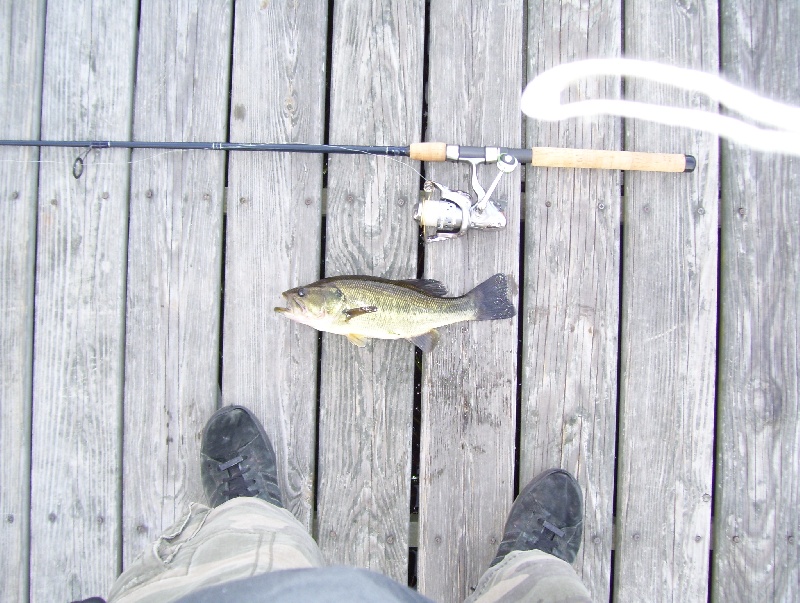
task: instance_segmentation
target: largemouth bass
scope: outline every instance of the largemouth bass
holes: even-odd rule
[[[435,328],[463,321],[503,319],[513,317],[516,312],[508,297],[507,277],[497,273],[461,297],[444,297],[448,290],[438,281],[427,279],[402,280],[396,281],[366,276],[342,276],[328,278],[283,292],[287,307],[276,307],[275,310],[290,319],[323,331],[344,335],[355,345],[363,348],[367,338],[390,339],[408,339],[424,352],[430,352],[437,344],[440,336]]]

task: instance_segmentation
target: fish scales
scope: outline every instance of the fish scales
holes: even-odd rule
[[[347,326],[355,332],[366,331],[362,334],[370,337],[381,338],[381,334],[399,336],[404,338],[424,333],[432,329],[454,323],[474,319],[476,315],[474,304],[468,296],[452,297],[438,297],[430,295],[411,286],[405,286],[394,282],[360,279],[342,279],[337,285],[344,295],[343,302],[347,307],[376,307],[378,311],[361,314],[347,321]]]

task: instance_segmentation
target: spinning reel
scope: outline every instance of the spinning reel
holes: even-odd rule
[[[459,147],[448,145],[448,160],[468,162],[471,166],[471,174],[472,194],[458,190],[453,190],[441,184],[431,181],[425,182],[422,199],[416,205],[413,216],[423,229],[426,242],[446,240],[464,235],[469,229],[490,230],[497,230],[506,227],[505,201],[492,199],[491,197],[503,175],[513,172],[519,165],[519,160],[509,153],[502,152],[498,147],[480,147],[481,156],[464,157],[463,151],[471,148],[460,147],[462,154],[459,156]],[[477,176],[477,166],[486,163],[495,163],[499,171],[487,191],[482,188]]]

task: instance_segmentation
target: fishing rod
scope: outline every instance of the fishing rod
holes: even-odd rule
[[[472,193],[452,189],[432,181],[425,182],[423,199],[416,205],[413,216],[423,229],[427,241],[436,241],[461,236],[471,229],[500,229],[505,227],[505,202],[492,200],[491,196],[503,175],[512,172],[521,164],[538,167],[574,168],[666,172],[692,172],[696,166],[696,159],[690,155],[545,147],[523,148],[466,146],[435,142],[413,143],[407,146],[379,146],[285,143],[173,142],[94,140],[73,141],[57,140],[0,140],[0,146],[80,148],[85,150],[73,162],[73,176],[77,179],[81,177],[84,167],[84,159],[91,150],[116,148],[131,149],[198,150],[307,153],[318,154],[360,154],[395,157],[405,157],[422,162],[464,162],[470,164],[472,175]],[[477,176],[477,166],[483,164],[495,164],[499,172],[487,190],[482,187]]]
[[[487,163],[495,161],[499,154],[506,154],[516,158],[519,162],[537,167],[553,167],[651,171],[664,172],[692,172],[697,164],[692,155],[573,149],[550,147],[535,147],[531,149],[491,147],[462,146],[436,142],[413,143],[407,146],[378,146],[284,143],[191,142],[174,142],[94,140],[0,140],[0,146],[82,148],[87,150],[113,148],[138,149],[248,151],[341,154],[364,154],[384,156],[408,157],[414,160],[433,162],[458,161],[481,159]]]

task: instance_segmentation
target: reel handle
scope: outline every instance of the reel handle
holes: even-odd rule
[[[415,160],[431,162],[458,161],[483,158],[486,162],[495,162],[500,153],[510,154],[522,163],[540,167],[582,168],[593,169],[608,169],[632,171],[673,172],[692,172],[696,166],[696,160],[693,156],[684,154],[675,154],[576,149],[553,147],[535,147],[531,149],[515,149],[491,147],[475,147],[459,146],[436,142],[413,143],[409,147],[409,157]]]

